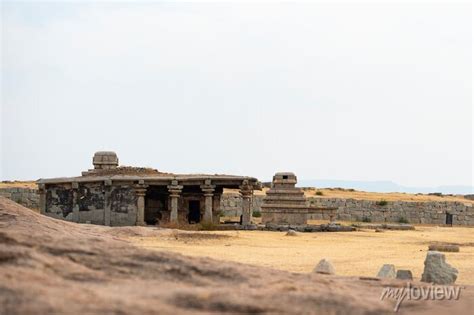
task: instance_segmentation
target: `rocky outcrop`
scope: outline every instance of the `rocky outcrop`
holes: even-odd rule
[[[388,281],[369,281],[352,277],[330,277],[315,273],[295,273],[206,258],[190,257],[170,252],[149,250],[133,246],[127,239],[133,236],[169,237],[171,230],[147,227],[113,227],[77,224],[40,215],[0,196],[0,314],[18,315],[41,314],[140,314],[144,315],[161,314],[320,314],[393,314],[393,300],[381,300],[380,296],[386,285],[397,285]],[[462,291],[462,296],[456,303],[448,304],[444,301],[405,301],[403,307],[425,314],[470,314],[474,292],[470,286]]]
[[[428,251],[424,264],[424,269],[421,281],[430,283],[446,285],[455,283],[457,278],[458,270],[447,263],[446,263],[444,254],[436,251]]]

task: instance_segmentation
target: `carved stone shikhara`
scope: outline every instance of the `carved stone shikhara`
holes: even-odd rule
[[[334,211],[335,208],[320,208],[308,206],[304,191],[300,188],[296,187],[297,181],[296,175],[290,172],[281,172],[274,175],[271,188],[267,192],[261,207],[262,219],[262,223],[267,224],[278,224],[299,225],[303,225],[307,224],[308,213],[311,213],[321,211]]]

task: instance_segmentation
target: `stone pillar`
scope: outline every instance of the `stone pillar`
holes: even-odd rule
[[[38,185],[39,203],[39,209],[41,214],[45,214],[46,212],[46,191],[45,184],[40,184]]]
[[[247,225],[251,223],[252,217],[252,204],[251,200],[253,193],[253,187],[249,184],[247,180],[244,180],[242,184],[239,188],[240,188],[240,193],[242,197],[242,225]]]
[[[219,217],[220,205],[221,193],[217,192],[214,193],[213,202],[213,209],[212,207],[213,213],[213,222],[218,223],[220,223],[220,215]]]
[[[178,200],[180,196],[183,186],[179,185],[177,180],[173,180],[171,184],[172,185],[167,186],[170,194],[170,222],[173,223],[178,223]]]
[[[211,180],[207,178],[204,185],[201,185],[201,188],[204,194],[205,200],[205,211],[203,219],[204,222],[208,223],[212,223],[213,221],[213,195],[215,187],[215,185],[211,185]]]
[[[137,198],[137,212],[136,225],[137,225],[141,226],[146,225],[144,220],[145,202],[146,188],[148,187],[144,184],[143,180],[140,180],[138,185],[135,186],[135,191]]]
[[[110,180],[105,180],[104,183],[104,225],[107,226],[111,226],[111,197],[112,181]]]
[[[80,222],[79,211],[79,206],[77,202],[78,198],[78,192],[79,186],[78,182],[72,182],[72,186],[71,186],[73,194],[72,199],[72,216],[71,221],[79,223]]]

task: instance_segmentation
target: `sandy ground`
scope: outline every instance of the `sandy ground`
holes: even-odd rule
[[[169,232],[167,237],[131,237],[133,243],[140,247],[155,250],[165,250],[192,256],[209,257],[222,260],[245,263],[288,271],[305,273],[311,271],[319,260],[323,258],[329,258],[333,263],[338,274],[349,276],[375,276],[382,265],[388,263],[394,264],[397,269],[411,269],[416,279],[420,279],[423,271],[423,264],[429,245],[435,243],[455,243],[461,245],[459,253],[446,253],[447,261],[459,270],[458,283],[467,284],[474,284],[474,228],[425,226],[417,226],[415,231],[387,231],[380,233],[370,230],[363,230],[355,232],[325,233],[301,233],[296,237],[285,236],[285,232],[247,231],[218,231],[209,233],[221,236],[220,238],[199,238],[193,239],[176,237],[176,232]]]

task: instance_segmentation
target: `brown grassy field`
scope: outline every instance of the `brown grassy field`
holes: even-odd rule
[[[330,188],[305,188],[304,190],[306,197],[321,198],[338,198],[345,199],[368,200],[378,201],[382,200],[391,201],[424,202],[437,201],[455,201],[473,205],[474,200],[470,200],[461,195],[450,196],[446,195],[440,196],[424,194],[394,193],[383,193],[359,191],[350,189]],[[254,192],[255,195],[264,195],[268,188],[263,188],[263,190]],[[225,189],[225,192],[238,194],[238,190]],[[322,193],[322,195],[316,195],[316,192]]]
[[[136,246],[160,251],[166,250],[191,256],[200,256],[209,257],[221,260],[245,263],[301,273],[310,272],[321,258],[329,258],[333,263],[338,274],[352,276],[375,276],[382,265],[386,263],[394,264],[397,269],[411,269],[416,279],[420,279],[423,269],[423,263],[429,245],[433,243],[455,243],[460,245],[461,249],[459,253],[446,253],[447,261],[459,270],[458,284],[474,284],[474,228],[454,227],[417,226],[415,231],[386,231],[382,233],[377,233],[372,230],[363,230],[355,232],[327,233],[301,233],[295,237],[285,236],[285,232],[247,231],[231,231],[199,232],[203,237],[184,237],[176,230],[169,232],[161,237],[138,237],[130,239]]]
[[[33,189],[37,188],[37,186],[36,182],[32,181],[4,181],[0,182],[0,189],[3,188],[33,188]]]
[[[446,195],[441,196],[422,194],[416,194],[400,193],[396,192],[392,193],[382,193],[359,191],[355,190],[331,189],[306,189],[304,194],[308,197],[323,198],[340,198],[349,199],[349,198],[361,200],[371,200],[378,201],[382,200],[391,201],[402,201],[421,202],[436,201],[440,202],[445,201],[455,201],[472,204],[474,201],[465,198],[461,195],[450,196]],[[321,195],[316,195],[317,190],[323,194]]]

